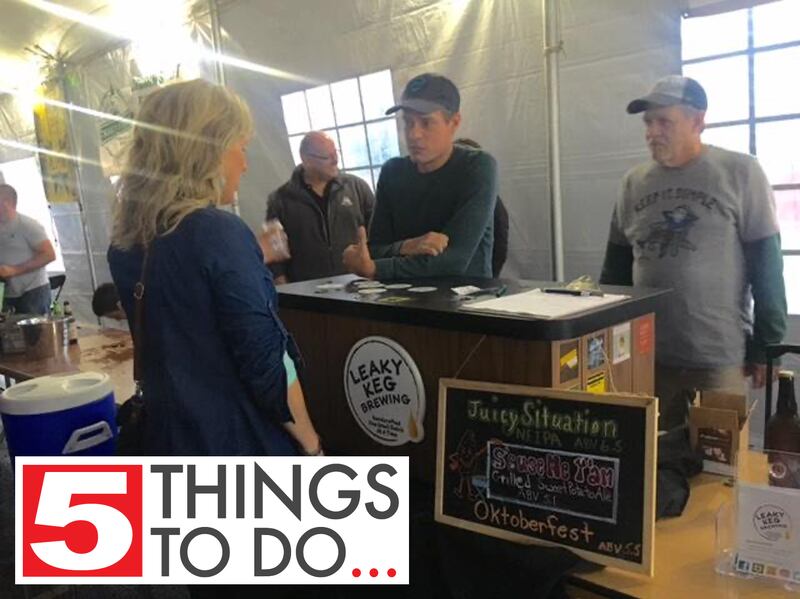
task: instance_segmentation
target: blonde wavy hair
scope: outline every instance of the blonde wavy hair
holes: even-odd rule
[[[241,98],[226,88],[201,80],[169,84],[146,97],[139,112],[126,165],[118,184],[118,199],[114,214],[112,245],[121,249],[130,249],[136,246],[147,246],[158,236],[173,232],[185,217],[195,211],[221,202],[224,183],[222,168],[223,155],[234,143],[252,136],[254,123],[249,109]]]

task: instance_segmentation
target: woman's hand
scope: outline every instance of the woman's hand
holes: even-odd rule
[[[321,441],[317,436],[317,443],[309,447],[303,447],[303,451],[305,456],[310,457],[316,457],[325,456]]]

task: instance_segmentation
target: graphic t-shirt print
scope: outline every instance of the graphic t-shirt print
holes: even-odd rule
[[[703,223],[703,219],[715,214],[728,220],[732,217],[725,212],[717,199],[702,191],[683,188],[669,188],[643,196],[634,204],[634,211],[640,214],[636,217],[643,223],[638,228],[638,238],[634,241],[640,252],[640,259],[675,257],[697,251],[699,238],[703,236],[696,226]],[[664,201],[669,201],[674,205],[664,210]]]
[[[642,251],[657,252],[658,258],[662,258],[668,254],[676,258],[682,248],[689,251],[694,251],[698,248],[689,240],[689,234],[698,217],[687,205],[681,205],[672,210],[662,211],[662,219],[649,224],[649,233],[643,240],[636,240]]]

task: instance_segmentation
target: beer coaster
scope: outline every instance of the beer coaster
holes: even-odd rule
[[[316,291],[328,291],[339,290],[343,289],[344,285],[337,283],[326,283],[324,284],[320,284],[316,286]]]
[[[403,283],[397,283],[393,284],[389,284],[385,285],[386,289],[393,290],[399,290],[408,289],[412,287],[412,285]]]
[[[358,293],[362,295],[370,295],[383,293],[387,291],[384,287],[379,288],[371,287],[369,288],[363,288],[358,290]]]
[[[378,281],[364,280],[366,281],[358,281],[353,284],[359,289],[379,288],[383,288],[384,284]]]
[[[408,292],[419,293],[428,293],[436,291],[437,289],[436,287],[422,286],[418,287],[412,287],[407,290]]]

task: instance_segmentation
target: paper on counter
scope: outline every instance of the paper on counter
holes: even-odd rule
[[[606,294],[602,296],[577,296],[545,293],[538,289],[534,289],[529,291],[486,300],[468,303],[461,306],[462,309],[494,312],[527,316],[545,319],[557,319],[592,310],[628,299],[631,296],[618,294]]]
[[[480,287],[469,285],[463,286],[455,287],[451,288],[452,291],[459,296],[464,296],[468,295],[473,294],[482,290]]]

